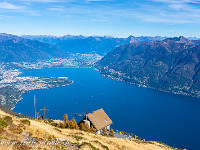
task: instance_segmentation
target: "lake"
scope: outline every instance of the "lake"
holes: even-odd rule
[[[94,111],[98,109],[103,108],[113,122],[112,128],[116,130],[124,131],[135,134],[144,139],[149,140],[161,141],[173,147],[184,148],[194,150],[199,150],[200,148],[199,140],[200,130],[200,99],[185,96],[169,94],[146,88],[138,87],[127,83],[106,78],[100,75],[99,72],[89,68],[48,68],[44,69],[34,69],[24,70],[24,73],[20,76],[34,76],[59,77],[57,76],[69,77],[69,81],[73,79],[74,83],[68,86],[61,87],[50,89],[36,90],[32,91],[28,94],[23,94],[23,100],[19,102],[14,110],[16,112],[32,116],[34,116],[34,106],[33,108],[34,100],[33,98],[35,94],[37,100],[36,107],[38,112],[43,116],[43,112],[39,111],[45,106],[50,111],[46,112],[46,117],[54,119],[63,119],[63,114],[68,114],[70,120],[74,117],[77,121],[81,119],[81,117],[74,116],[74,112],[84,115],[86,109],[89,112]]]

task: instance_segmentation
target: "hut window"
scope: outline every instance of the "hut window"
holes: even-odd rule
[[[106,118],[105,120],[107,122],[108,122]]]

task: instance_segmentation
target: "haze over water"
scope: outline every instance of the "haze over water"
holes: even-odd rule
[[[14,110],[16,112],[32,116],[34,116],[33,98],[36,94],[37,104],[36,102],[37,112],[45,106],[50,111],[46,113],[46,117],[54,119],[62,119],[64,114],[68,114],[70,120],[74,117],[77,121],[81,119],[81,117],[76,117],[73,113],[79,113],[84,115],[86,109],[89,112],[94,111],[102,107],[112,120],[114,124],[110,127],[123,131],[135,134],[144,139],[149,140],[161,141],[171,146],[179,148],[184,148],[194,150],[200,149],[199,141],[200,129],[200,99],[189,97],[187,96],[175,95],[145,88],[138,87],[124,82],[121,82],[106,78],[100,75],[99,72],[89,68],[48,68],[50,69],[25,70],[22,76],[39,76],[52,77],[65,76],[74,81],[74,83],[68,86],[51,89],[37,90],[32,91],[28,94],[23,94],[23,100],[19,102]],[[40,110],[40,114],[43,115],[43,114]]]

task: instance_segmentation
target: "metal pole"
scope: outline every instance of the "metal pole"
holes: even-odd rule
[[[44,108],[44,120],[45,118],[45,113],[46,109],[45,111],[45,105]]]
[[[36,112],[35,99],[35,94],[34,96],[34,103],[35,115],[35,120],[36,118]]]

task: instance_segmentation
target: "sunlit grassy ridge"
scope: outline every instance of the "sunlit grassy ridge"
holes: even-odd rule
[[[12,116],[0,110],[0,127],[1,125],[0,132],[1,141],[0,145],[0,149],[4,150],[5,149],[15,149],[19,150],[38,149],[74,149],[103,150],[168,150],[173,149],[161,143],[150,141],[145,141],[137,140],[131,141],[127,139],[119,139],[107,136],[104,136],[82,131],[74,129],[63,129],[53,126],[42,121],[38,121],[24,118],[20,118],[15,116]],[[28,140],[24,139],[28,138]]]

